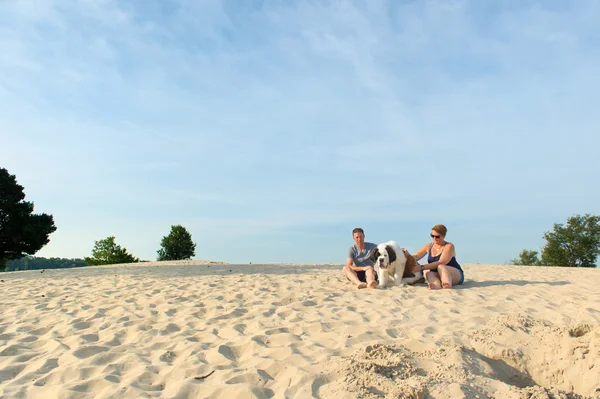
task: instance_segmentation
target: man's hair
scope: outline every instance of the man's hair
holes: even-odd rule
[[[446,236],[447,232],[447,228],[442,224],[438,224],[434,226],[433,225],[432,230],[438,233],[443,236]]]
[[[355,228],[354,230],[353,228],[352,235],[353,235],[357,233],[362,233],[364,236],[364,230],[361,228]]]

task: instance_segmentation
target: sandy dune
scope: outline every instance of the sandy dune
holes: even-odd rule
[[[486,265],[465,265],[466,284],[457,289],[431,292],[424,285],[377,290],[357,290],[346,282],[339,265],[233,265],[202,262],[162,262],[135,265],[4,273],[0,275],[0,398],[139,398],[150,397],[173,398],[384,398],[572,398],[585,397],[600,398],[600,270]]]

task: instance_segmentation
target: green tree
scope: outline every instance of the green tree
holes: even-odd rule
[[[95,242],[95,245],[92,251],[92,257],[83,258],[88,265],[104,265],[126,263],[132,263],[139,262],[139,259],[128,253],[126,249],[116,244],[114,235]]]
[[[514,265],[521,265],[538,266],[540,265],[540,261],[538,257],[538,252],[533,250],[529,251],[524,249],[519,255],[519,257],[515,259],[510,259],[510,263]]]
[[[546,241],[546,245],[542,248],[541,255],[541,259],[538,260],[538,251],[533,251],[523,250],[517,259],[511,259],[511,263],[517,265],[531,265],[554,266],[577,267],[596,267],[596,262],[600,253],[600,216],[587,214],[585,215],[576,215],[568,218],[566,226],[562,224],[554,224],[552,231],[545,232],[543,237]]]
[[[15,175],[11,175],[6,169],[0,167],[0,271],[4,269],[9,260],[18,259],[27,255],[33,255],[49,242],[49,237],[56,229],[52,215],[44,214],[33,214],[34,206],[33,202],[24,201],[25,196],[23,187],[17,183]]]
[[[541,253],[541,264],[549,266],[586,267],[596,267],[596,263],[597,259],[600,254],[600,216],[587,214],[583,216],[577,215],[568,218],[566,226],[562,224],[554,224],[553,231],[544,233],[544,237],[547,242]]]
[[[196,245],[192,240],[191,234],[187,230],[186,228],[180,225],[173,225],[168,236],[163,237],[161,241],[161,249],[157,250],[158,256],[157,261],[172,260],[180,260],[191,259],[191,257],[195,256],[195,251]]]

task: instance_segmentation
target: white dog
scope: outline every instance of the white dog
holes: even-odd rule
[[[389,241],[378,245],[376,249],[371,253],[370,258],[375,264],[375,269],[378,279],[379,287],[384,288],[391,282],[396,286],[400,285],[413,284],[424,281],[422,272],[413,273],[413,268],[416,264],[416,260],[410,254],[406,253],[399,247],[395,241]]]

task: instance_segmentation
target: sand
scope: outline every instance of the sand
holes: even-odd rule
[[[600,270],[489,265],[465,265],[466,284],[452,290],[430,291],[423,285],[359,291],[344,280],[340,265],[233,265],[204,262],[156,262],[143,264],[22,272],[0,273],[0,397],[9,398],[361,398],[600,398]]]

